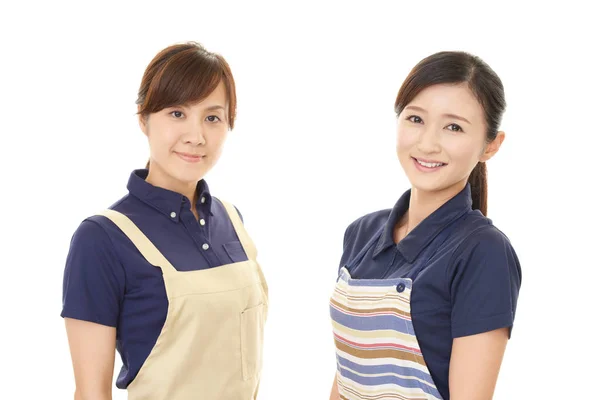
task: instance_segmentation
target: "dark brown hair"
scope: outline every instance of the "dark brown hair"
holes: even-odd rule
[[[427,57],[419,62],[411,71],[399,90],[395,104],[395,111],[398,117],[403,110],[421,91],[430,86],[438,84],[452,84],[467,83],[484,110],[487,127],[486,142],[489,143],[496,138],[501,120],[506,107],[503,83],[495,72],[483,60],[469,53],[457,51],[442,51]],[[479,162],[470,175],[468,181],[471,186],[473,209],[477,209],[487,216],[487,173],[485,163]]]
[[[237,103],[235,83],[232,73],[228,64],[221,55],[207,51],[203,46],[195,42],[189,42],[180,44],[174,44],[162,50],[154,57],[145,70],[139,89],[136,103],[139,109],[137,114],[144,117],[168,107],[191,104],[201,101],[211,94],[222,80],[226,88],[228,104],[228,110],[227,121],[229,129],[233,129],[235,120]]]

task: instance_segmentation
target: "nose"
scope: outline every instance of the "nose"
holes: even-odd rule
[[[418,150],[424,154],[432,154],[437,153],[441,151],[441,147],[439,141],[439,132],[435,127],[430,125],[431,126],[425,126],[421,131],[417,145]]]
[[[206,142],[204,128],[202,121],[192,121],[186,128],[186,132],[183,139],[187,143],[193,145],[204,145]]]

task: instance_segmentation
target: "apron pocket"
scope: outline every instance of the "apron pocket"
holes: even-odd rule
[[[247,380],[255,378],[260,372],[262,367],[263,337],[264,323],[264,304],[258,304],[260,305],[244,310],[241,315],[241,353],[243,380]]]

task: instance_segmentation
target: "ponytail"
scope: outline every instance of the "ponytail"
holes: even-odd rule
[[[476,210],[480,210],[483,215],[487,217],[487,171],[485,162],[479,162],[469,176],[468,181],[471,187],[472,209]]]
[[[148,160],[146,165],[145,168],[146,169],[148,170],[150,165],[150,160]]]

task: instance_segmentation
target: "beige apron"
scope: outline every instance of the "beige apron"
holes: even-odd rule
[[[133,243],[150,264],[161,268],[169,304],[165,323],[154,347],[137,375],[127,388],[129,400],[190,400],[194,399],[245,400],[256,399],[262,368],[263,335],[268,306],[268,287],[256,258],[256,250],[235,208],[229,203],[223,202],[249,261],[233,263],[214,268],[192,271],[177,271],[140,230],[124,215],[113,210],[107,210],[100,213],[113,221]]]

